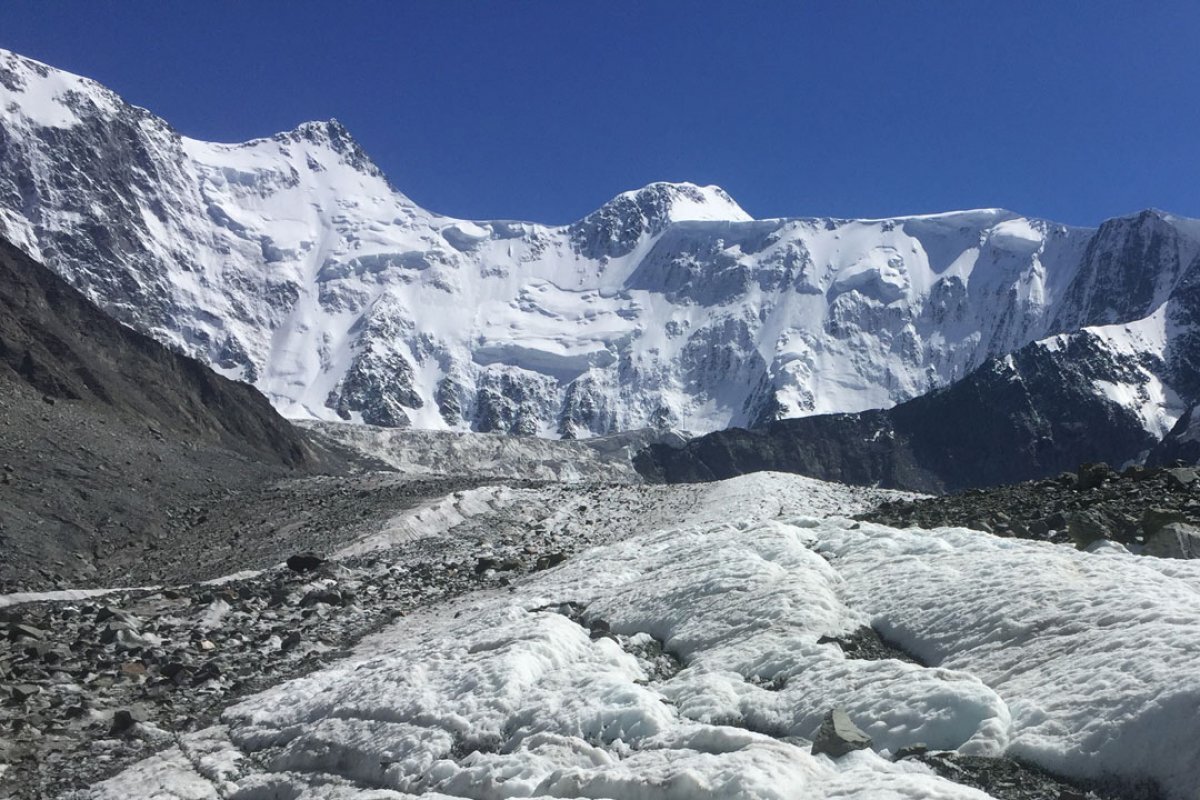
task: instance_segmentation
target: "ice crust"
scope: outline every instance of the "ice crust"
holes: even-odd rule
[[[586,552],[505,592],[479,594],[411,616],[366,641],[344,662],[243,701],[202,737],[206,759],[227,765],[217,784],[226,798],[538,797],[649,798],[984,798],[985,794],[939,778],[918,763],[889,761],[888,755],[914,743],[969,754],[1018,756],[1067,775],[1156,778],[1173,798],[1192,798],[1200,780],[1200,669],[1200,566],[1112,553],[1095,554],[961,529],[899,530],[829,515],[852,504],[845,487],[766,474],[708,486],[687,521]],[[91,791],[92,798],[114,798],[139,781],[158,782],[169,797],[201,797],[196,769],[181,751],[159,755]],[[810,740],[825,712],[836,705],[873,739],[875,748],[834,759],[809,754]],[[928,666],[897,660],[854,660],[820,637],[847,634],[869,624]],[[682,666],[674,675],[651,671],[644,647],[655,641]],[[787,502],[763,503],[771,492],[787,492]]]

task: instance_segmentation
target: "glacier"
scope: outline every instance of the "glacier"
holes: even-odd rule
[[[1172,798],[1192,797],[1200,781],[1200,725],[1193,674],[1200,641],[1200,565],[1135,556],[1118,548],[1088,552],[958,528],[901,530],[844,517],[870,503],[869,491],[788,475],[762,473],[698,487],[670,487],[691,499],[678,525],[654,528],[590,550],[501,591],[480,592],[411,614],[361,643],[347,659],[239,702],[208,729],[163,740],[163,751],[77,796],[94,800],[125,797],[206,798],[602,797],[607,798],[986,798],[984,792],[951,782],[918,761],[893,758],[915,744],[982,757],[1015,756],[1074,778],[1152,779]],[[812,738],[827,709],[841,707],[873,740],[873,748],[834,758],[810,753]],[[823,637],[849,634],[870,625],[920,661],[855,659]]]
[[[888,407],[955,381],[993,356],[1084,327],[1135,323],[1176,302],[1200,270],[1200,223],[1152,211],[1082,229],[993,209],[877,220],[753,218],[719,187],[660,182],[620,195],[571,225],[460,220],[425,210],[392,186],[340,122],[309,122],[285,133],[236,145],[196,141],[100,85],[10,52],[0,52],[0,233],[52,268],[120,320],[259,389],[289,418],[577,439],[642,428],[702,432],[790,417]],[[1175,387],[1166,368],[1138,412],[1159,432],[1196,399],[1196,386]],[[1100,387],[1119,402],[1129,391]]]

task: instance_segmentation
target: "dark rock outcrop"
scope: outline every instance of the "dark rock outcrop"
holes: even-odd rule
[[[1170,469],[1132,467],[1112,475],[1100,483],[1081,482],[1073,471],[1053,478],[928,498],[887,502],[860,518],[898,527],[964,526],[1002,536],[1050,541],[1087,548],[1099,541],[1115,542],[1150,555],[1184,557],[1192,551],[1192,533],[1200,523],[1200,497],[1190,485],[1181,485]],[[1089,464],[1080,466],[1079,473],[1104,473],[1103,465]]]
[[[1084,462],[1122,463],[1148,451],[1156,442],[1133,411],[1112,401],[1096,388],[1096,381],[1130,379],[1141,364],[1112,355],[1085,332],[1068,338],[1058,349],[1033,344],[1006,358],[992,359],[959,382],[890,409],[780,420],[754,430],[733,429],[698,437],[680,448],[656,444],[639,453],[634,465],[649,481],[692,482],[722,479],[762,470],[793,472],[846,483],[935,492],[1016,482],[1056,474]]]

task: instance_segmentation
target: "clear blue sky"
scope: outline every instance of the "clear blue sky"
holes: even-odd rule
[[[425,207],[456,216],[566,222],[583,215],[617,192],[662,179],[721,184],[753,215],[881,216],[996,205],[1077,225],[1151,206],[1200,218],[1200,2],[949,1],[937,2],[427,2],[36,2],[5,0],[0,7],[0,46],[97,79],[194,137],[232,142],[288,129],[305,120],[339,117],[399,188]]]

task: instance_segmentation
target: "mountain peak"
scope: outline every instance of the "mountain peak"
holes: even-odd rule
[[[645,235],[656,235],[673,223],[689,221],[747,221],[753,219],[724,190],[716,186],[699,186],[693,183],[654,182],[640,189],[621,193],[587,216],[570,226],[571,238],[579,252],[592,257],[618,257],[631,252]]]
[[[327,143],[354,142],[353,137],[345,126],[334,117],[327,120],[314,120],[301,123],[292,130],[279,135],[290,138],[303,138],[310,141],[317,141]]]
[[[700,220],[717,221],[747,221],[752,219],[723,188],[714,185],[702,186],[689,182],[675,182],[659,181],[650,183],[642,188],[621,193],[603,205],[598,213],[610,208],[622,209],[634,205],[651,223],[665,223]]]
[[[114,93],[92,80],[66,72],[12,52],[0,49],[0,119],[13,126],[24,127],[68,128],[76,125],[93,114],[110,115],[117,113],[123,105]]]
[[[343,161],[362,172],[378,177],[384,177],[382,170],[375,164],[345,126],[334,117],[327,120],[310,121],[302,123],[292,130],[280,133],[273,137],[276,141],[287,143],[307,142],[325,147],[341,156]]]

